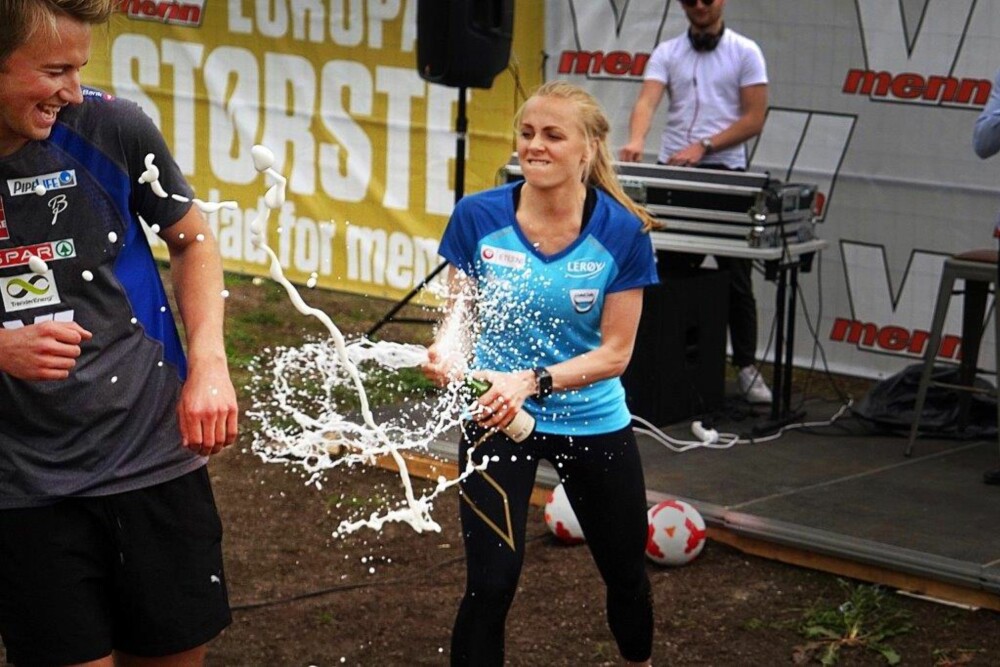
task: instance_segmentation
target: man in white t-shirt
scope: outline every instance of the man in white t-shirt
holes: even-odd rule
[[[747,166],[745,142],[761,132],[767,106],[767,80],[766,65],[760,48],[755,42],[725,27],[722,16],[725,0],[680,0],[689,22],[689,28],[685,33],[658,45],[646,66],[643,84],[630,118],[630,138],[619,154],[622,161],[640,161],[655,112],[665,92],[669,99],[668,118],[662,137],[657,162],[668,165],[744,171]],[[757,337],[756,305],[751,282],[752,261],[748,259],[716,257],[719,268],[730,272],[729,334],[733,350],[733,363],[739,370],[739,387],[750,403],[771,403],[772,395],[755,364]]]

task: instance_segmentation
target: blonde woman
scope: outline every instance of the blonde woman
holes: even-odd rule
[[[516,115],[517,149],[525,180],[469,196],[458,202],[439,249],[452,265],[449,283],[455,303],[470,299],[475,308],[453,308],[450,317],[467,320],[446,322],[440,331],[476,331],[472,374],[491,383],[467,425],[459,449],[463,461],[471,447],[474,461],[490,459],[487,469],[468,478],[461,489],[461,513],[467,560],[467,586],[454,628],[451,659],[455,665],[502,665],[504,658],[504,626],[521,571],[528,504],[539,459],[547,459],[556,467],[607,588],[608,623],[626,663],[648,664],[652,643],[652,604],[643,555],[647,534],[645,489],[641,464],[619,377],[629,363],[641,311],[643,287],[657,282],[653,249],[647,234],[652,220],[623,194],[613,170],[607,144],[608,120],[594,98],[580,88],[563,82],[551,82],[536,90]],[[465,357],[441,339],[432,347],[425,374],[441,384],[464,372]],[[537,422],[532,436],[517,444],[499,432],[523,409]]]

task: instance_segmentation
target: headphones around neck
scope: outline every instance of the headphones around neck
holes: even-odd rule
[[[696,33],[690,27],[687,34],[692,48],[697,52],[709,52],[715,49],[718,45],[725,31],[724,23],[717,34],[707,33]]]

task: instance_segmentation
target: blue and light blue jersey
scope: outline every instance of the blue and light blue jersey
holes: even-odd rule
[[[463,198],[456,207],[438,250],[452,264],[476,280],[478,287],[477,312],[480,329],[475,348],[473,368],[506,371],[553,365],[596,349],[601,343],[601,324],[605,299],[611,293],[640,288],[657,283],[654,254],[649,236],[643,232],[640,221],[600,189],[590,220],[574,243],[555,255],[544,255],[529,242],[516,222],[513,189],[520,184],[511,184]],[[529,400],[524,407],[536,418],[538,432],[565,435],[593,435],[625,428],[631,420],[619,378],[608,378],[574,390],[558,392],[543,401]]]

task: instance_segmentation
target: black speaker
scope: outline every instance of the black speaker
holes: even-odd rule
[[[419,0],[417,11],[417,65],[420,76],[427,81],[453,87],[490,88],[496,75],[506,68],[509,60],[513,28],[514,0]]]
[[[642,315],[630,364],[622,378],[630,411],[659,427],[712,411],[722,406],[724,401],[729,275],[727,271],[692,269],[675,271],[668,268],[665,253],[659,253],[660,284],[645,288]]]

